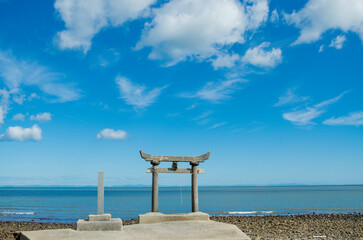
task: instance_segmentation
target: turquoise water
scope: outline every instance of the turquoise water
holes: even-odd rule
[[[291,214],[320,213],[347,213],[358,212],[363,213],[363,186],[291,186],[287,187],[199,187],[199,210],[214,215],[246,215]],[[86,188],[60,187],[48,188],[44,187],[34,188],[0,188],[0,221],[26,221],[49,222],[74,222],[81,218],[86,218],[88,214],[95,213],[97,206],[97,188]],[[113,217],[119,217],[123,219],[137,218],[138,214],[149,212],[151,207],[151,188],[113,187],[115,188],[105,188],[105,212],[111,213]],[[190,212],[191,206],[191,199],[190,188],[170,187],[160,187],[159,192],[159,211],[165,213],[177,213]]]

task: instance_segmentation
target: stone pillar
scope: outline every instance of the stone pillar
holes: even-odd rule
[[[198,184],[197,180],[198,172],[197,166],[200,164],[197,162],[190,162],[190,163],[192,167],[192,177],[191,182],[192,180],[192,212],[198,212]]]
[[[98,203],[97,214],[99,215],[104,214],[104,172],[98,172]]]
[[[157,161],[152,161],[153,168],[152,179],[152,212],[158,212],[158,165],[161,163]]]

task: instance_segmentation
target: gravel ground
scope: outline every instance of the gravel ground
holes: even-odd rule
[[[313,214],[311,215],[272,216],[212,216],[210,220],[234,224],[254,240],[291,239],[313,239],[317,240],[322,239],[326,240],[328,239],[337,240],[342,239],[363,240],[363,214],[323,214],[321,215]],[[75,224],[42,223],[28,222],[0,222],[0,240],[14,240],[14,234],[23,231],[49,229],[75,228]],[[137,224],[137,220],[122,221],[124,225]]]
[[[317,240],[322,239],[354,239],[363,240],[363,214],[313,214],[311,215],[300,215],[278,216],[215,216],[211,217],[211,220],[234,224],[240,229],[253,239],[267,240],[274,239],[313,239]]]

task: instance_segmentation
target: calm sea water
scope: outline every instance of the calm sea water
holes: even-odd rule
[[[296,186],[292,187],[199,187],[199,205],[200,211],[215,215],[248,215],[287,214],[324,213],[347,213],[358,212],[363,213],[363,186]],[[86,218],[88,214],[95,213],[97,209],[97,188],[64,188],[60,187],[50,188],[0,188],[0,221],[26,221],[49,222],[75,222],[81,218]],[[111,213],[113,217],[119,217],[123,219],[137,218],[138,214],[149,212],[151,207],[151,188],[118,188],[105,188],[105,213]],[[190,188],[170,187],[160,187],[159,192],[159,211],[165,213],[177,213],[190,212],[191,206],[191,199]]]

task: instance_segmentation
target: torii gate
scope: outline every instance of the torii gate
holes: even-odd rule
[[[150,161],[153,166],[152,168],[147,168],[146,173],[152,173],[152,212],[158,212],[158,173],[191,173],[192,175],[191,182],[192,180],[192,212],[198,212],[198,191],[197,174],[205,173],[203,169],[198,169],[197,167],[201,161],[202,163],[210,157],[210,151],[204,154],[199,156],[191,156],[187,157],[183,156],[163,156],[153,155],[147,154],[140,149],[140,156],[147,161]],[[173,162],[172,167],[170,168],[158,168],[159,162]],[[178,162],[189,162],[192,168],[177,168]]]

